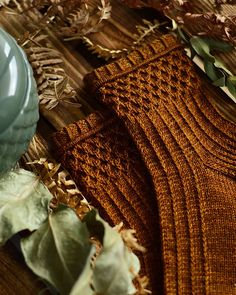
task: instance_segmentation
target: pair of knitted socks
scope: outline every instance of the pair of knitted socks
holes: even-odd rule
[[[73,123],[54,135],[60,161],[70,172],[83,192],[107,220],[114,224],[124,222],[125,226],[135,229],[140,243],[148,249],[142,256],[143,269],[150,279],[150,287],[154,295],[161,294],[234,294],[236,279],[236,136],[235,125],[223,118],[214,107],[211,101],[212,91],[208,90],[191,61],[173,36],[166,35],[141,48],[134,51],[126,57],[94,71],[85,78],[85,82],[109,112],[91,114],[86,120]]]

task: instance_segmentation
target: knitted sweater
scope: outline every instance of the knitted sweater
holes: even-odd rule
[[[126,221],[126,225],[136,229],[139,240],[146,246],[147,250],[143,257],[144,270],[150,278],[153,295],[162,294],[162,269],[164,276],[164,294],[236,294],[236,268],[236,135],[235,125],[227,120],[215,109],[211,98],[216,92],[204,87],[204,83],[190,59],[186,57],[183,49],[170,34],[150,44],[134,51],[127,57],[94,71],[86,77],[87,84],[96,94],[97,98],[111,110],[110,120],[100,115],[98,119],[79,122],[71,125],[55,135],[55,141],[58,147],[61,161],[67,167],[86,193],[91,199],[113,222]],[[159,235],[161,239],[161,248],[159,244]]]

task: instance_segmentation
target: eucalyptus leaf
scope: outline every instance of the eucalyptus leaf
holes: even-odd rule
[[[204,42],[207,43],[210,49],[210,50],[214,50],[224,52],[228,52],[232,50],[233,50],[234,47],[230,44],[227,42],[220,40],[209,38],[204,38]]]
[[[226,85],[228,88],[231,94],[235,97],[236,97],[236,88],[233,82],[231,81],[229,80],[231,79],[227,79],[227,81]]]
[[[232,75],[232,74],[226,67],[223,62],[216,58],[215,59],[214,65],[216,66],[216,67],[221,69],[225,71],[227,74]]]
[[[222,62],[217,58],[213,55],[211,54],[211,50],[214,49],[216,49],[216,41],[209,39],[208,39],[195,36],[190,39],[190,43],[193,48],[197,53],[200,56],[204,59],[204,62],[208,61],[208,62],[213,64],[214,66],[223,70],[230,75],[232,75],[232,74],[225,66],[223,62]],[[220,42],[220,41],[218,42],[219,44]]]
[[[194,36],[195,37],[190,38],[190,43],[193,48],[197,53],[197,54],[205,59],[214,63],[215,59],[210,53],[210,49],[208,44],[205,42],[203,38],[198,37]]]
[[[228,78],[232,84],[236,86],[236,76],[229,76],[229,78]]]
[[[139,272],[140,266],[138,258],[126,247],[119,233],[114,229],[109,226],[106,222],[101,219],[95,211],[91,211],[88,215],[84,222],[88,222],[90,228],[96,228],[101,232],[101,222],[103,225],[105,230],[102,242],[103,246],[101,251],[95,262],[95,266],[92,268],[88,260],[83,274],[81,276],[75,285],[70,295],[93,295],[97,294],[108,295],[128,295],[136,293],[136,289],[133,283],[134,276]],[[131,273],[131,269],[134,271]]]
[[[185,43],[189,43],[189,41],[187,37],[183,31],[178,25],[177,27],[177,31],[180,37]]]
[[[223,76],[217,80],[216,79],[213,83],[214,86],[222,87],[225,86],[226,78],[223,74]]]
[[[52,196],[45,186],[40,182],[37,176],[30,172],[23,169],[19,169],[5,174],[0,178],[0,245],[4,244],[9,238],[18,232],[25,230],[33,231],[40,227],[43,222],[47,219],[49,202]]]
[[[204,68],[206,73],[211,80],[214,81],[218,80],[220,78],[219,75],[219,71],[210,61],[206,60],[204,60]]]
[[[90,237],[86,225],[79,220],[75,212],[71,209],[61,205],[56,211],[51,213],[43,225],[29,237],[22,239],[21,246],[27,265],[40,277],[48,281],[63,295],[69,294],[74,284],[83,271],[93,246],[91,244],[89,239]]]
[[[92,248],[91,253],[86,262],[84,269],[82,273],[73,287],[71,292],[70,295],[81,295],[79,294],[88,295],[96,295],[96,294],[92,288],[91,283],[92,282],[93,270],[91,266],[91,259],[94,253],[93,249]]]

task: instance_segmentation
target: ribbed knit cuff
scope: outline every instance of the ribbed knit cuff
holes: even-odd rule
[[[63,156],[69,150],[74,148],[79,142],[84,141],[88,138],[93,136],[101,130],[106,126],[108,126],[118,119],[114,118],[110,112],[102,111],[104,112],[95,112],[91,114],[86,118],[82,120],[77,121],[67,126],[53,134],[53,139],[57,147],[56,153],[58,157]]]
[[[142,48],[138,48],[133,51],[127,56],[116,61],[112,63],[99,68],[85,76],[85,83],[90,91],[95,92],[101,86],[105,83],[111,81],[136,69],[155,59],[164,55],[174,49],[182,46],[176,39],[176,37],[170,34],[167,34],[155,40],[149,44],[145,44]]]

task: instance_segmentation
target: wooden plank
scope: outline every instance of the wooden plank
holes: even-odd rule
[[[92,69],[105,63],[104,59],[98,58],[91,54],[80,41],[75,41],[68,43],[65,42],[57,36],[50,29],[47,32],[49,36],[48,40],[54,48],[61,52],[64,62],[64,67],[67,74],[71,78],[71,83],[77,93],[75,102],[81,103],[82,107],[80,108],[64,104],[60,104],[54,109],[49,111],[43,106],[40,107],[41,118],[38,125],[37,133],[28,150],[28,151],[22,159],[21,164],[29,170],[31,166],[25,164],[41,157],[53,158],[51,139],[51,133],[72,122],[80,119],[84,117],[95,109],[99,108],[99,104],[95,103],[84,90],[83,78],[85,74],[91,71]],[[100,45],[112,49],[119,49],[129,47],[134,40],[134,36],[137,32],[135,25],[142,24],[141,11],[138,15],[136,11],[128,9],[117,1],[112,1],[113,5],[113,11],[111,20],[105,22],[101,32],[92,35],[90,40]],[[20,291],[16,294],[37,294],[38,287],[35,282],[27,272],[24,265],[15,261],[14,255],[11,254],[11,249],[5,248],[0,252],[0,266],[4,264],[4,275],[0,280],[0,287],[4,288],[8,294],[14,294],[14,289],[16,278],[24,273],[23,277],[24,283],[20,278],[19,287],[25,291]],[[0,24],[10,33],[16,38],[19,38],[27,28],[17,16],[11,14],[7,14],[2,11],[0,13]],[[229,119],[234,120],[236,116],[235,104],[231,101],[217,89],[212,95],[215,103],[219,108]],[[10,284],[11,289],[7,289],[6,282]],[[8,280],[7,276],[11,277]]]

